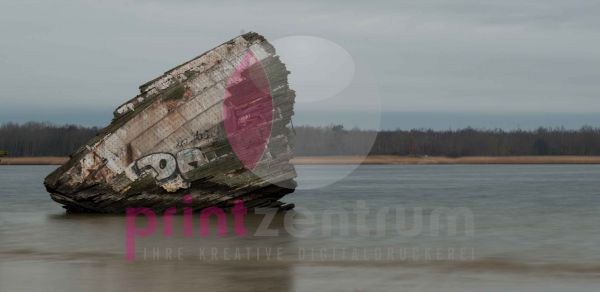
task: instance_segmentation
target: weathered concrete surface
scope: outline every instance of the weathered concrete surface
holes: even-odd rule
[[[117,108],[112,123],[97,136],[72,155],[70,160],[48,176],[44,183],[52,198],[72,211],[119,213],[130,207],[148,207],[159,211],[171,207],[183,206],[182,195],[191,194],[194,199],[191,207],[198,209],[213,206],[228,206],[238,199],[244,200],[247,207],[280,205],[278,199],[294,190],[296,173],[289,161],[293,156],[289,143],[291,132],[290,126],[295,94],[288,86],[287,79],[288,72],[270,44],[261,36],[255,33],[247,33],[223,44],[141,86],[140,94]]]

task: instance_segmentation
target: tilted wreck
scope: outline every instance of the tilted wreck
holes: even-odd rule
[[[117,108],[112,123],[72,155],[70,160],[48,176],[44,183],[53,200],[63,205],[68,211],[85,212],[120,213],[131,207],[146,207],[159,211],[182,205],[182,196],[189,194],[193,197],[192,208],[200,209],[212,206],[227,207],[242,199],[248,208],[263,206],[289,208],[278,200],[285,195],[294,191],[296,172],[290,161],[292,154],[290,143],[292,133],[291,124],[295,94],[288,86],[287,77],[289,73],[272,46],[261,36],[255,33],[247,33],[231,40],[171,70],[140,87],[140,94]]]

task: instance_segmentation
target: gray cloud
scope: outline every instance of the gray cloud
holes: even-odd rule
[[[346,48],[358,62],[368,64],[379,85],[384,107],[389,110],[503,112],[598,112],[600,108],[600,63],[600,4],[595,1],[524,0],[486,1],[455,0],[451,1],[303,1],[295,3],[280,1],[221,1],[217,3],[206,1],[59,1],[27,0],[6,2],[0,12],[0,82],[2,107],[74,107],[79,106],[110,108],[136,94],[138,85],[153,78],[168,69],[244,31],[258,31],[271,39],[292,35],[314,35],[334,41]],[[359,101],[349,107],[362,108]]]

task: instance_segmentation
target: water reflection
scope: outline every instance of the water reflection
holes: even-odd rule
[[[173,219],[174,237],[163,237],[163,217],[159,217],[153,236],[136,238],[137,260],[132,262],[125,261],[126,225],[125,216],[68,214],[50,199],[40,182],[51,169],[43,167],[16,167],[0,168],[0,291],[89,290],[134,290],[155,291],[191,289],[205,291],[245,291],[249,290],[296,291],[491,291],[509,290],[520,291],[598,291],[600,265],[598,215],[600,203],[598,197],[600,166],[370,166],[363,167],[343,182],[321,189],[298,191],[289,197],[289,201],[316,214],[316,225],[332,232],[324,235],[319,228],[307,237],[291,236],[284,227],[285,213],[277,214],[267,228],[278,236],[255,236],[266,215],[247,214],[246,221],[249,237],[234,236],[232,217],[228,217],[228,234],[224,237],[216,236],[216,221],[211,222],[209,237],[200,237],[200,213],[194,215],[194,234],[190,237],[183,236],[183,217],[177,216]],[[340,220],[322,220],[322,213],[331,208],[351,210],[358,200],[364,200],[376,210],[386,207],[422,208],[427,216],[436,207],[467,207],[474,212],[474,234],[438,235],[403,236],[390,229],[385,237],[342,235]],[[424,248],[475,248],[476,260],[453,261],[419,259],[363,260],[354,261],[351,248],[367,248],[368,253],[379,247],[411,252],[413,247]],[[317,251],[347,248],[346,258],[322,261],[307,254],[312,247]],[[376,215],[374,210],[365,220],[369,227],[376,226]],[[325,175],[311,167],[298,168],[317,177]],[[299,260],[299,248],[307,251],[306,257]],[[253,256],[259,251],[260,257],[247,256],[248,248]],[[141,217],[138,223],[141,229],[145,222]],[[240,249],[241,256],[236,259],[236,249]],[[218,250],[213,260],[212,249]]]
[[[173,287],[205,290],[247,291],[249,287],[259,290],[287,291],[293,289],[291,257],[294,239],[284,229],[284,212],[267,215],[248,213],[245,222],[248,233],[245,237],[235,236],[233,229],[233,217],[228,214],[228,234],[224,237],[218,237],[216,219],[210,220],[210,237],[200,237],[199,214],[194,215],[194,235],[190,237],[183,236],[183,216],[173,216],[173,237],[163,236],[164,218],[159,215],[154,235],[136,238],[136,260],[132,262],[125,261],[125,217],[116,215],[53,214],[45,216],[44,228],[35,230],[20,238],[20,244],[0,240],[4,247],[0,256],[4,259],[0,265],[0,291],[20,289],[28,285],[36,291],[45,288],[28,282],[25,276],[19,276],[23,269],[27,269],[27,275],[37,277],[35,283],[53,283],[53,287],[76,288],[84,282],[100,290],[109,290],[124,286],[141,290]],[[268,227],[269,231],[276,232],[278,236],[256,236],[258,229]],[[261,226],[266,216],[273,216],[269,226]],[[141,229],[145,226],[147,220],[140,218],[136,223]],[[22,260],[39,262],[33,267],[23,264]]]

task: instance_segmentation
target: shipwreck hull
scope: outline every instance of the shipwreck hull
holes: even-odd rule
[[[141,86],[140,94],[117,108],[113,121],[94,138],[72,155],[70,160],[47,177],[44,183],[53,200],[64,205],[69,211],[115,213],[125,212],[126,208],[141,207],[163,210],[171,207],[184,206],[182,198],[189,193],[194,200],[185,206],[200,209],[212,206],[228,207],[236,200],[244,200],[246,207],[269,206],[281,206],[279,198],[294,191],[296,173],[289,161],[292,157],[290,142],[292,131],[290,127],[295,95],[288,85],[287,78],[289,73],[271,45],[261,36],[255,33],[248,33],[223,44]]]

